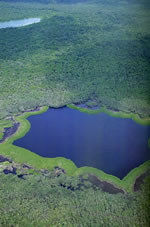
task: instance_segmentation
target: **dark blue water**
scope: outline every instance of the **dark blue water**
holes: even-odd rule
[[[66,108],[50,109],[41,115],[31,116],[27,119],[31,122],[31,129],[24,137],[14,142],[15,145],[26,148],[39,155],[45,157],[64,157],[73,161],[78,167],[87,166],[98,168],[109,174],[114,175],[122,179],[129,171],[143,163],[150,158],[150,151],[148,148],[148,139],[150,136],[150,126],[142,126],[129,119],[114,118],[104,113],[90,115],[64,107]]]

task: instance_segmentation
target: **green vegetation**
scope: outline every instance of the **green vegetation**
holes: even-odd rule
[[[20,124],[19,128],[16,133],[1,144],[0,145],[1,154],[10,158],[16,162],[22,163],[26,163],[38,169],[45,168],[49,170],[53,170],[55,166],[58,166],[64,169],[68,175],[75,176],[83,175],[87,175],[87,173],[91,173],[95,175],[101,179],[101,180],[109,182],[118,187],[130,192],[133,190],[133,186],[136,179],[139,176],[143,173],[148,169],[150,165],[150,161],[148,161],[131,171],[126,177],[121,180],[118,178],[114,176],[107,174],[100,170],[95,168],[89,167],[85,167],[77,168],[75,164],[70,160],[65,158],[60,157],[54,158],[45,158],[41,157],[34,153],[28,150],[21,147],[18,147],[14,145],[13,144],[14,141],[22,137],[27,133],[30,128],[30,124],[28,120],[26,118],[32,115],[40,114],[46,111],[47,111],[48,107],[43,107],[40,111],[28,112],[16,117],[15,118],[16,121],[21,123]],[[94,110],[90,110],[82,108],[78,109],[82,111],[93,111],[89,113],[95,113]],[[79,108],[77,107],[73,105],[69,105],[69,107],[74,108]],[[100,111],[102,110],[97,110]]]
[[[13,121],[10,119],[5,120],[7,119],[3,120],[1,120],[0,123],[0,132],[4,132],[3,131],[4,128],[8,128],[13,126]]]
[[[82,167],[77,169],[74,174],[76,176],[82,175],[86,175],[87,173],[91,173],[96,176],[100,179],[104,181],[110,182],[111,183],[117,187],[123,189],[128,192],[132,192],[133,191],[133,187],[135,182],[137,178],[137,177],[146,172],[146,170],[148,170],[150,166],[150,161],[148,161],[138,167],[132,170],[121,180],[118,178],[114,176],[107,174],[102,171],[95,168],[89,167]]]
[[[24,180],[10,174],[8,176],[1,173],[0,176],[0,190],[1,194],[0,199],[0,209],[1,213],[0,218],[0,226],[8,227],[13,226],[51,226],[55,227],[60,226],[81,226],[85,227],[87,226],[98,227],[100,226],[105,227],[109,226],[120,227],[132,226],[141,227],[148,227],[150,222],[150,205],[149,207],[150,199],[150,177],[145,178],[145,183],[140,191],[134,193],[122,194],[111,194],[103,192],[100,189],[92,188],[88,182],[83,183],[79,178],[62,175],[59,177],[54,177],[54,174],[27,175]],[[79,191],[78,185],[82,183]],[[71,187],[74,190],[70,190]]]
[[[109,115],[113,117],[126,118],[130,118],[136,122],[137,123],[143,125],[150,125],[150,118],[141,118],[137,115],[139,114],[129,113],[127,113],[119,111],[117,112],[110,110],[106,109],[106,107],[103,107],[99,109],[94,109],[82,108],[77,106],[73,104],[69,104],[68,107],[73,109],[80,110],[78,111],[90,114],[95,114],[103,112],[108,114]]]
[[[150,124],[149,116],[150,110],[150,69],[149,65],[150,53],[150,39],[149,20],[150,6],[149,0],[96,0],[82,1],[68,0],[10,0],[0,1],[0,22],[33,17],[41,17],[40,23],[18,28],[0,29],[0,120],[0,140],[3,136],[3,129],[13,125],[12,120],[3,118],[40,106],[49,106],[58,107],[74,103],[87,103],[88,109],[84,109],[73,105],[68,106],[89,113],[105,112],[115,117],[131,118],[139,124]],[[25,149],[13,145],[13,141],[25,135],[30,128],[30,123],[25,119],[30,115],[42,113],[48,107],[43,107],[40,112],[25,113],[14,119],[21,123],[17,133],[0,145],[0,153],[19,163],[26,163],[38,169],[47,169],[52,171],[55,166],[63,167],[68,175],[57,177],[41,175],[34,176],[32,169],[24,181],[15,176],[0,174],[0,214],[0,226],[75,226],[149,226],[150,221],[149,178],[140,192],[132,193],[133,185],[137,177],[146,171],[150,165],[150,160],[133,170],[122,180],[96,169],[88,167],[77,168],[73,162],[64,158],[43,158]],[[110,195],[99,190],[95,190],[89,186],[76,190],[80,181],[78,176],[82,174],[86,176],[89,172],[104,180],[124,189],[128,193],[124,195]],[[94,110],[90,109],[93,105],[99,108]],[[68,190],[69,187],[73,187],[74,191]]]
[[[50,106],[57,107],[74,103],[78,104],[87,103],[88,110],[72,105],[68,106],[89,113],[105,112],[115,117],[131,118],[141,124],[149,124],[150,110],[150,69],[149,65],[150,53],[150,36],[149,23],[150,5],[149,0],[47,0],[0,0],[0,22],[33,17],[41,17],[40,23],[18,28],[0,29],[0,120],[0,139],[2,138],[4,129],[13,125],[13,121],[5,117],[33,109],[38,106]],[[56,178],[53,174],[36,174],[32,168],[26,171],[32,175],[27,175],[24,180],[11,175],[3,175],[3,168],[0,163],[0,226],[103,226],[137,226],[148,227],[150,222],[150,178],[147,177],[141,191],[133,193],[133,185],[137,177],[146,171],[150,165],[150,160],[133,170],[122,180],[96,169],[88,167],[77,168],[73,162],[64,158],[43,158],[28,150],[13,145],[13,141],[25,135],[30,128],[30,124],[26,119],[29,115],[39,114],[48,109],[45,107],[37,112],[24,113],[14,119],[21,123],[17,132],[10,138],[0,145],[0,153],[23,165],[25,163],[39,169],[47,169],[53,171],[55,165],[64,168],[67,174]],[[89,172],[104,180],[124,189],[128,193],[112,195],[91,187],[89,183],[83,183],[78,176],[82,174],[86,176]],[[93,105],[99,109],[92,110]],[[19,168],[18,173],[23,172]]]
[[[150,147],[150,140],[149,138],[148,143],[149,149]]]
[[[136,178],[146,171],[149,168],[150,164],[150,160],[149,160],[137,168],[134,169],[126,176],[121,181],[113,176],[112,176],[105,174],[101,171],[94,168],[88,167],[83,167],[78,169],[75,173],[75,175],[78,175],[88,173],[92,173],[101,179],[111,182],[119,186],[120,185],[121,186],[128,191],[132,191],[134,182],[135,182]],[[99,109],[94,109],[82,108],[72,104],[68,105],[69,108],[75,109],[88,114],[96,114],[102,112],[104,112],[110,115],[110,116],[124,118],[130,118],[139,124],[146,125],[150,125],[150,119],[148,118],[143,119],[138,116],[137,114],[120,112],[116,112],[109,110],[108,110],[104,107],[103,107]],[[150,147],[150,140],[149,138],[148,143],[149,149]]]
[[[0,141],[2,139],[4,134],[2,133],[4,132],[0,132]]]
[[[51,159],[47,158],[44,158],[37,155],[26,149],[12,145],[14,140],[16,140],[21,137],[22,137],[27,133],[30,128],[30,124],[28,120],[26,120],[27,117],[31,115],[41,114],[42,113],[46,111],[48,107],[42,107],[40,111],[30,112],[25,113],[15,118],[17,122],[20,122],[20,124],[19,128],[15,134],[11,137],[7,139],[4,143],[0,144],[0,153],[17,162],[22,163],[26,162],[26,163],[39,169],[42,168],[46,168],[50,170],[54,168],[56,166],[63,167],[67,172],[70,176],[77,168],[73,162],[64,158],[59,158],[61,157]]]
[[[2,132],[4,132],[4,128],[8,128],[13,126],[13,121],[10,119],[5,120],[7,119],[3,120],[5,119],[1,120],[0,121],[0,141],[3,137],[4,133]]]
[[[40,17],[42,22],[21,28],[0,29],[0,118],[4,118],[5,116],[38,106],[47,105],[57,107],[72,103],[81,103],[90,99],[100,107],[105,106],[109,109],[136,113],[143,117],[148,117],[150,112],[150,94],[149,90],[150,82],[150,66],[149,68],[150,40],[149,19],[150,7],[149,0],[127,0],[85,1],[79,4],[75,4],[76,1],[51,1],[47,0],[35,1],[10,1],[0,1],[0,21],[7,21],[11,19],[17,19],[33,17]],[[70,2],[74,4],[67,4]]]

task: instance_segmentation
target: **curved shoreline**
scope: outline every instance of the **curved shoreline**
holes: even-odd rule
[[[68,104],[70,105],[66,105],[70,108],[78,110],[81,112],[87,113],[90,114],[95,114],[103,112],[113,117],[122,118],[129,118],[136,122],[137,123],[143,125],[150,125],[150,118],[140,118],[138,114],[131,113],[127,113],[119,111],[116,112],[112,110],[108,110],[106,107],[102,107],[98,109],[94,109],[86,108],[79,107],[73,104]]]
[[[146,177],[149,176],[150,176],[150,167],[149,169],[144,172],[144,173],[137,177],[137,178],[134,184],[134,190],[135,192],[140,190],[141,189],[141,185],[143,184]]]
[[[22,27],[30,25],[37,23],[38,23],[42,20],[39,18],[25,18],[23,19],[13,20],[5,21],[1,21],[0,24],[0,29],[15,28]]]
[[[58,166],[64,169],[68,175],[72,175],[76,176],[83,175],[92,174],[102,180],[112,184],[117,187],[128,192],[134,190],[134,186],[136,179],[146,171],[147,171],[150,165],[150,160],[144,163],[138,167],[132,170],[121,180],[114,176],[107,174],[100,170],[92,167],[83,167],[79,168],[70,160],[62,157],[52,158],[45,158],[38,155],[26,149],[13,145],[14,141],[22,137],[29,131],[30,127],[30,123],[26,118],[32,115],[35,115],[43,113],[47,111],[49,107],[45,106],[36,111],[25,112],[19,116],[15,117],[15,120],[20,123],[20,127],[18,129],[15,134],[8,138],[2,143],[0,145],[1,154],[17,162],[26,163],[30,165],[39,169],[44,168],[51,170],[56,166]],[[139,120],[139,116],[132,114],[117,113],[108,111],[105,107],[97,110],[91,110],[83,108],[77,107],[72,104],[67,106],[70,108],[74,108],[82,112],[93,114],[104,112],[114,117],[131,118],[137,122],[145,125],[150,124],[150,120],[148,119],[144,120],[144,119]]]
[[[4,142],[7,138],[11,137],[12,135],[16,133],[19,127],[20,123],[15,122],[13,126],[8,128],[4,128],[6,129],[4,130],[2,139],[0,140],[0,144]]]

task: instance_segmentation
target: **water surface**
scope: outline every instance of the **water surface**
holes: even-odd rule
[[[6,22],[0,22],[0,29],[5,28],[13,28],[25,26],[36,23],[39,23],[40,22],[40,18],[29,18],[27,19],[17,20],[13,20]]]
[[[73,161],[78,167],[87,166],[94,167],[104,171],[105,172],[116,176],[122,179],[129,171],[150,159],[150,151],[148,148],[148,139],[150,136],[150,126],[143,126],[136,123],[130,119],[124,119],[112,117],[104,113],[94,114],[90,114],[82,113],[77,110],[70,109],[66,107],[65,108],[51,109],[41,115],[31,116],[27,119],[31,122],[31,129],[24,137],[14,142],[13,144],[26,148],[39,155],[45,157],[64,157]]]

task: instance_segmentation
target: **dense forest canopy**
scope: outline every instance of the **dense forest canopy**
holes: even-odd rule
[[[79,1],[75,1],[30,0],[26,1],[16,0],[11,0],[7,1],[0,1],[0,21],[6,21],[25,18],[36,17],[41,17],[41,22],[24,27],[18,28],[0,29],[0,119],[10,114],[22,111],[39,106],[47,105],[57,107],[72,103],[79,103],[91,100],[100,107],[105,106],[110,109],[138,113],[141,117],[145,117],[149,116],[150,110],[150,69],[149,65],[150,53],[150,32],[149,28],[150,20],[149,16],[150,10],[150,5],[148,0],[107,0],[85,1],[75,4]]]
[[[150,31],[149,27],[150,21],[150,0],[0,0],[0,23],[6,21],[37,17],[42,20],[38,23],[18,28],[0,29],[0,120],[10,115],[40,106],[48,105],[54,107],[58,107],[72,103],[82,103],[87,102],[98,107],[104,106],[111,110],[138,113],[142,118],[150,116]],[[56,175],[55,171],[51,172],[46,169],[36,170],[26,164],[18,164],[11,160],[9,164],[4,161],[0,166],[0,209],[1,213],[0,220],[0,226],[27,226],[31,225],[36,226],[85,226],[149,226],[150,220],[150,176],[145,177],[144,182],[136,192],[127,192],[112,194],[103,191],[80,177],[72,177],[65,174]],[[0,121],[0,139],[3,139],[3,129],[12,126],[13,122],[11,118]],[[21,153],[14,151],[14,157]],[[8,141],[8,151],[12,149]],[[16,176],[11,175],[15,168]],[[12,173],[7,175],[3,173]]]
[[[37,173],[39,174],[33,174],[33,170],[30,168],[30,174],[24,175],[23,179],[17,177],[11,174],[5,175],[0,171],[0,190],[1,194],[0,199],[0,209],[1,213],[0,220],[0,226],[44,226],[81,226],[85,227],[88,226],[97,227],[101,226],[104,227],[108,226],[121,227],[131,226],[141,227],[149,227],[150,219],[149,213],[150,209],[149,202],[150,204],[150,179],[148,176],[145,180],[145,184],[141,188],[141,189],[133,193],[128,193],[124,194],[120,193],[116,194],[112,194],[103,191],[98,187],[94,186],[93,187],[89,181],[82,182],[80,178],[63,175],[56,177],[53,172],[43,171]],[[18,176],[21,170],[18,168]],[[8,163],[4,163],[3,165],[8,165]]]

